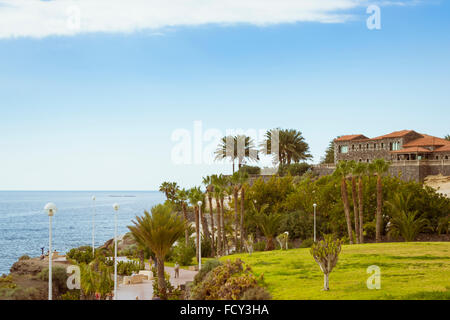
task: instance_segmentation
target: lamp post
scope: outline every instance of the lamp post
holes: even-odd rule
[[[48,300],[52,300],[52,248],[52,218],[54,214],[57,210],[56,205],[53,203],[48,203],[44,208],[44,210],[48,212],[47,213],[49,217],[49,272],[48,293]]]
[[[113,208],[115,212],[115,218],[114,245],[114,300],[117,300],[117,213],[119,209],[119,206],[116,202],[113,206]]]
[[[201,269],[201,256],[202,258],[201,249],[201,236],[202,222],[201,217],[202,219],[202,213],[201,209],[202,205],[202,201],[198,201],[199,213],[199,233],[198,237],[199,255],[199,272]]]
[[[317,204],[315,203],[313,204],[314,210],[314,242],[316,242],[316,208]]]
[[[92,248],[93,258],[95,258],[95,218],[96,210],[95,203],[96,197],[94,196],[92,196],[93,206],[93,220],[92,225]]]

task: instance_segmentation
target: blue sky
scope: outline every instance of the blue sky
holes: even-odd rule
[[[438,136],[450,134],[450,72],[450,5],[448,1],[423,2],[381,6],[381,30],[367,30],[365,6],[357,6],[346,11],[352,18],[334,23],[315,21],[279,22],[262,25],[251,23],[196,23],[186,26],[161,26],[122,32],[84,32],[72,35],[29,35],[0,37],[0,190],[155,190],[163,180],[173,180],[186,187],[199,184],[203,175],[219,172],[231,172],[231,164],[202,164],[178,165],[173,163],[171,152],[176,143],[170,139],[173,132],[181,128],[193,131],[193,121],[200,120],[204,130],[292,128],[300,130],[309,144],[315,161],[319,161],[331,139],[341,134],[362,133],[368,136],[376,136],[397,130],[410,129]]]

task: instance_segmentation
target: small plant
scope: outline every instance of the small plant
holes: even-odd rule
[[[92,247],[88,246],[83,246],[78,248],[74,248],[69,251],[66,256],[70,259],[75,260],[78,264],[83,263],[89,264],[90,262],[94,260],[94,257],[92,253]]]
[[[300,247],[301,248],[309,248],[314,244],[314,240],[310,238],[306,239],[305,239],[301,242]]]
[[[140,264],[138,262],[130,261],[119,261],[117,264],[117,272],[119,275],[128,276],[133,275],[131,274],[135,273],[139,272],[140,268]]]
[[[26,255],[22,255],[19,259],[19,261],[26,260],[30,260],[31,259],[28,255],[24,254]]]
[[[75,290],[70,290],[65,293],[61,295],[61,299],[64,300],[80,300],[80,294],[81,294],[80,290],[74,289]]]
[[[52,269],[52,280],[53,290],[56,290],[56,295],[58,295],[66,292],[67,291],[67,287],[66,283],[68,277],[65,268],[60,266],[54,266]],[[37,276],[38,278],[44,281],[48,281],[49,269],[45,267]]]
[[[271,300],[272,298],[271,294],[264,288],[259,286],[257,287],[251,288],[245,291],[242,296],[240,300]]]
[[[329,275],[337,264],[339,255],[341,251],[342,241],[338,239],[334,240],[332,235],[325,235],[323,240],[313,244],[310,251],[315,260],[318,264],[321,270],[324,274],[324,291],[329,291]]]
[[[185,242],[186,241],[179,241],[177,245],[173,248],[172,256],[171,257],[172,261],[177,262],[181,265],[187,266],[192,264],[192,260],[195,256],[195,246],[194,242],[191,238],[187,246]]]
[[[195,275],[194,280],[194,285],[196,285],[203,281],[203,280],[209,272],[217,267],[222,265],[222,262],[216,259],[212,259],[214,260],[209,260],[204,264],[202,266],[201,270]]]

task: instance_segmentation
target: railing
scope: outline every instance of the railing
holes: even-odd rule
[[[424,159],[420,160],[393,160],[391,161],[391,165],[396,166],[415,165],[450,165],[450,160],[444,160],[446,159],[438,160],[431,160]]]

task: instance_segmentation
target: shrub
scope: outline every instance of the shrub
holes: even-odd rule
[[[133,274],[134,273],[138,273],[140,269],[140,266],[138,262],[132,261],[118,261],[117,266],[117,273],[120,275],[125,276],[129,276]]]
[[[182,295],[182,291],[178,288],[176,288],[171,284],[170,280],[170,276],[168,273],[164,272],[166,290],[165,294],[167,298],[167,300],[177,300],[181,299]],[[155,276],[153,282],[153,296],[156,297],[161,297],[161,293],[159,289],[158,278],[157,274],[158,274],[157,270],[154,268],[152,268],[152,271]]]
[[[39,292],[36,288],[31,287],[27,288],[18,287],[16,288],[0,288],[0,300],[37,300],[41,298]]]
[[[264,251],[266,246],[266,242],[265,240],[261,240],[257,242],[253,245],[254,251]]]
[[[208,273],[202,282],[201,282],[193,288],[191,295],[191,299],[200,300],[239,300],[245,291],[258,286],[258,280],[252,272],[250,267],[245,265],[240,259],[237,259],[233,262],[228,260],[223,264],[215,268]]]
[[[253,166],[243,165],[239,170],[240,173],[246,173],[250,175],[259,175],[261,172],[261,168],[257,166]]]
[[[28,255],[24,254],[26,255],[22,255],[19,259],[19,261],[26,260],[30,260],[31,259]]]
[[[66,292],[67,290],[67,284],[66,284],[68,276],[64,267],[58,266],[53,266],[52,271],[52,280],[53,290],[56,290],[56,295],[58,295]],[[37,277],[42,280],[44,281],[48,281],[49,268],[45,268],[39,273]]]
[[[195,275],[194,280],[194,285],[196,285],[203,281],[206,276],[209,272],[217,267],[223,265],[221,264],[223,263],[216,259],[212,260],[208,260],[204,265],[203,263],[201,270]]]
[[[80,300],[80,290],[76,289],[72,290],[70,290],[65,293],[61,295],[61,299],[64,300]]]
[[[241,300],[271,300],[272,298],[271,294],[265,289],[265,288],[257,286],[259,287],[254,287],[249,289],[244,292],[241,298]]]
[[[280,165],[278,170],[278,174],[281,176],[285,176],[285,175],[289,174],[292,176],[301,176],[306,173],[306,172],[312,168],[312,166],[304,162],[300,163],[294,163],[287,165]]]
[[[75,260],[78,264],[83,263],[89,264],[94,258],[92,252],[92,247],[88,246],[83,246],[78,248],[74,248],[69,251],[66,256],[70,259]]]
[[[312,238],[308,238],[308,239],[303,240],[300,245],[300,248],[309,248],[314,244],[314,240]]]
[[[194,242],[192,239],[190,239],[187,247],[186,244],[184,240],[180,240],[176,246],[174,248],[171,257],[172,262],[177,262],[181,265],[185,265],[184,266],[192,264],[192,260],[195,256],[196,251],[195,247]],[[203,250],[203,245],[202,248]]]

